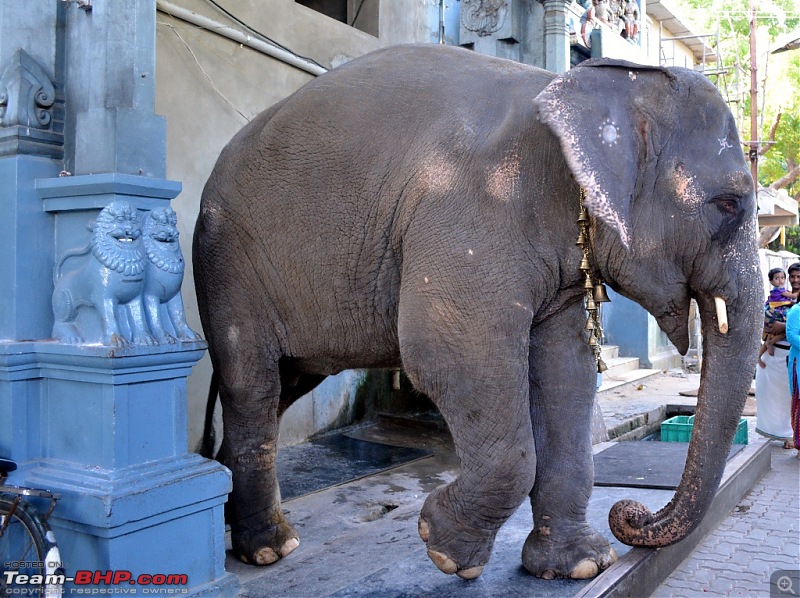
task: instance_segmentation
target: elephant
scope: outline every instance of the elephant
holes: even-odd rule
[[[299,546],[298,534],[282,513],[275,467],[279,422],[286,408],[329,376],[350,368],[402,368],[415,388],[432,399],[448,424],[461,465],[458,478],[428,494],[417,525],[431,561],[443,572],[470,579],[478,577],[489,560],[497,531],[527,497],[534,525],[522,548],[522,564],[535,577],[591,578],[617,559],[607,539],[588,525],[585,515],[593,484],[591,418],[598,366],[587,342],[583,258],[589,255],[588,273],[649,311],[681,354],[687,352],[690,299],[696,300],[701,315],[704,349],[697,412],[684,474],[671,502],[655,513],[633,501],[619,501],[608,516],[612,534],[628,545],[660,547],[681,540],[699,524],[714,497],[755,369],[762,293],[757,255],[754,189],[732,115],[711,81],[689,69],[646,66],[608,59],[591,59],[562,74],[449,46],[405,45],[377,50],[325,73],[254,118],[224,148],[203,190],[193,244],[193,265],[199,309],[223,403],[222,461],[232,470],[231,519],[233,551],[245,562],[270,565]],[[582,204],[588,214],[588,253],[576,245]]]

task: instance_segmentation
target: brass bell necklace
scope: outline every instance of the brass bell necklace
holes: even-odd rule
[[[599,321],[599,303],[610,302],[602,279],[593,279],[590,259],[591,249],[588,212],[584,204],[585,192],[581,187],[580,192],[580,214],[577,222],[580,230],[576,245],[582,249],[583,255],[580,265],[580,270],[584,273],[585,306],[588,316],[585,328],[588,332],[588,343],[592,350],[597,366],[597,373],[603,373],[608,369],[601,355],[602,351],[601,342],[603,332]]]

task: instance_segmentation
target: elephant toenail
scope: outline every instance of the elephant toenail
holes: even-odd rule
[[[257,565],[263,566],[271,564],[277,561],[280,557],[273,549],[268,547],[264,547],[259,550],[254,554],[253,558],[253,562]]]
[[[552,570],[547,570],[542,573],[541,578],[547,580],[551,580],[555,578],[555,572]]]
[[[440,552],[429,549],[427,553],[429,557],[438,568],[443,572],[447,574],[453,574],[457,572],[458,568],[454,561]]]
[[[601,569],[606,569],[616,562],[618,560],[618,556],[613,548],[610,548],[608,554],[603,557],[600,563]]]
[[[484,567],[481,566],[474,567],[457,571],[457,575],[462,578],[466,580],[470,580],[475,579],[481,575]]]
[[[599,570],[596,562],[590,559],[584,559],[573,569],[569,576],[573,579],[586,579],[594,577],[597,575]]]
[[[281,548],[280,553],[281,557],[285,557],[293,551],[299,546],[299,539],[295,538],[290,538],[285,542]]]
[[[430,535],[430,531],[428,523],[424,520],[420,519],[418,523],[418,532],[422,540],[427,543]]]

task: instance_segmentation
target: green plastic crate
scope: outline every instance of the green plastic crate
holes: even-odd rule
[[[694,416],[675,416],[662,422],[660,430],[661,437],[661,441],[668,442],[688,442],[690,439],[694,420]],[[748,427],[746,418],[740,418],[736,433],[733,442],[735,444],[748,444]]]

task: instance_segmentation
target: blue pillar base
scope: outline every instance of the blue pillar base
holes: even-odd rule
[[[129,571],[134,581],[140,575],[185,575],[185,583],[169,587],[182,595],[234,595],[239,581],[224,571],[224,504],[231,487],[230,472],[221,465],[186,452],[186,376],[205,350],[205,342],[149,347],[112,348],[99,345],[74,346],[54,342],[0,343],[0,418],[11,442],[6,454],[22,463],[9,482],[48,489],[63,495],[50,520],[68,576],[80,571]],[[125,593],[147,593],[146,586],[130,585]],[[67,586],[74,591],[105,587],[101,585]]]

